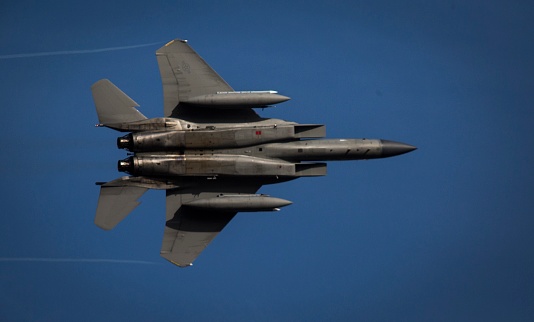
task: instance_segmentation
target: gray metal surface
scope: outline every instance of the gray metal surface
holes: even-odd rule
[[[181,101],[185,101],[194,97],[221,92],[233,91],[232,87],[225,82],[188,44],[187,41],[177,39],[168,43],[160,49],[156,51],[156,56],[162,81],[164,100],[164,116],[172,116],[174,110]]]
[[[137,104],[108,80],[100,80],[91,87],[100,123],[109,128],[128,133],[116,139],[118,148],[129,151],[129,157],[118,161],[118,170],[131,175],[102,184],[95,222],[102,229],[112,229],[139,204],[138,199],[147,189],[166,190],[166,223],[160,256],[181,267],[188,267],[238,212],[274,211],[292,203],[286,200],[256,193],[262,185],[279,183],[305,176],[326,176],[326,163],[317,161],[374,159],[391,157],[413,151],[415,147],[404,143],[378,139],[322,139],[325,135],[325,126],[318,124],[299,124],[277,119],[260,118],[252,108],[284,102],[289,98],[272,91],[235,92],[184,40],[174,40],[158,50],[156,54],[162,80],[164,96],[164,118],[146,119],[136,108]]]
[[[235,216],[236,212],[228,212],[224,213],[204,211],[185,207],[182,207],[182,198],[188,197],[178,191],[168,190],[166,194],[167,219],[164,231],[162,246],[160,252],[161,256],[176,265],[183,267],[190,266],[197,257],[229,222]],[[206,193],[203,195],[213,197],[214,193]]]
[[[103,185],[101,187],[95,219],[95,224],[99,227],[106,230],[112,229],[120,222],[134,209],[141,203],[137,200],[148,190],[147,188],[131,186],[107,186]]]
[[[160,255],[181,268],[189,266],[236,214],[236,210],[229,208],[218,210],[213,210],[184,206],[188,204],[214,198],[222,194],[253,194],[261,187],[261,183],[254,180],[227,179],[215,180],[204,180],[196,178],[192,179],[180,189],[171,189],[166,191],[166,223]]]
[[[91,86],[94,101],[96,108],[100,124],[110,124],[124,122],[131,122],[143,120],[147,118],[134,107],[140,107],[137,103],[124,93],[107,79],[102,79]]]

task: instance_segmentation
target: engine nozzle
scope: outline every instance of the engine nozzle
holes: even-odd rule
[[[131,157],[121,160],[118,161],[118,171],[120,172],[124,172],[132,174],[134,171],[134,162],[133,157]]]
[[[133,136],[131,133],[124,136],[117,138],[117,147],[120,149],[125,149],[131,151],[133,147]]]

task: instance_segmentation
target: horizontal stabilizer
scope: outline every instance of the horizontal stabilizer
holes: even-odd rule
[[[102,79],[93,84],[91,88],[96,109],[100,123],[105,125],[108,124],[125,123],[139,121],[147,119],[147,118],[135,108],[140,106],[127,95],[107,79]]]
[[[99,227],[105,230],[111,230],[141,203],[137,200],[149,189],[146,188],[130,186],[107,186],[103,185],[101,188],[95,220],[95,224]]]

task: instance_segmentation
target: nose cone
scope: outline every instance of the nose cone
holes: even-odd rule
[[[399,142],[392,141],[386,140],[381,140],[382,146],[382,158],[395,156],[410,152],[416,149],[418,149],[417,148],[411,145]]]

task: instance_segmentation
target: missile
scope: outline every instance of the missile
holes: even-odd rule
[[[221,194],[215,197],[199,199],[184,203],[183,205],[188,207],[205,210],[209,210],[225,212],[247,212],[270,211],[278,211],[280,207],[283,207],[292,204],[290,201],[278,198],[271,197],[263,194],[237,194],[233,195]]]
[[[286,101],[291,98],[279,94],[275,91],[241,91],[239,92],[218,92],[215,94],[209,94],[192,97],[181,101],[181,103],[187,103],[185,104],[222,108],[238,108],[261,107],[265,107]]]

